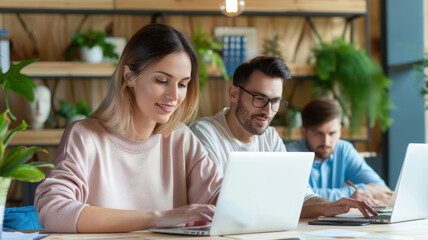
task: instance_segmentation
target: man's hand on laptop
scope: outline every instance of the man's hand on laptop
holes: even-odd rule
[[[159,217],[157,223],[155,227],[159,228],[166,227],[172,227],[192,225],[192,226],[199,225],[203,225],[211,222],[216,208],[214,205],[202,204],[193,204],[185,206],[165,211],[161,211],[158,216]]]
[[[365,187],[367,190],[367,192],[369,192],[377,202],[379,204],[374,204],[377,206],[386,206],[389,202],[392,196],[393,192],[387,187],[381,186],[371,183],[370,184],[366,184]]]
[[[363,201],[361,201],[349,198],[343,198],[336,201],[329,203],[325,204],[326,206],[325,210],[324,211],[323,216],[335,216],[335,215],[349,212],[350,208],[357,208],[363,215],[363,216],[368,218],[370,213],[375,216],[379,215],[378,214],[367,202]]]
[[[349,197],[360,201],[364,201],[373,206],[378,206],[382,203],[381,202],[377,200],[373,197],[371,193],[367,192],[360,188],[356,188],[358,189]]]

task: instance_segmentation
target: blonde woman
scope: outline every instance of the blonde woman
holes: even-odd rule
[[[198,93],[198,72],[197,57],[187,37],[172,27],[159,24],[151,24],[140,29],[127,43],[111,82],[107,95],[99,107],[88,119],[72,123],[67,128],[62,137],[55,162],[55,167],[37,189],[35,204],[41,224],[47,231],[58,232],[124,232],[145,229],[152,227],[163,227],[180,225],[197,221],[210,221],[215,211],[215,204],[220,187],[222,176],[199,141],[184,124],[192,117],[197,107]]]

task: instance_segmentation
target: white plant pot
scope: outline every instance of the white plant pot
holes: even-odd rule
[[[101,63],[103,59],[103,51],[101,47],[99,46],[95,46],[91,48],[85,46],[81,48],[81,55],[82,59],[86,62],[95,63]]]
[[[4,214],[6,203],[8,190],[11,182],[11,179],[9,178],[0,177],[0,227],[1,231],[3,230]],[[0,240],[2,240],[2,235],[0,231]]]

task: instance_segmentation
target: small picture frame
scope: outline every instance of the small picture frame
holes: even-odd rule
[[[234,35],[247,36],[247,60],[249,60],[259,55],[258,51],[258,47],[257,28],[255,27],[234,27],[216,26],[218,27],[214,27],[214,35],[218,40],[222,42],[222,37],[226,35]]]

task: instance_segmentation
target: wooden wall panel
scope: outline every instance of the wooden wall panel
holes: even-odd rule
[[[0,7],[13,8],[29,8],[34,9],[32,8],[59,9],[113,9],[114,0],[36,0],[38,1],[32,0],[2,0],[0,3]]]
[[[61,14],[0,14],[2,28],[9,29],[12,46],[11,60],[19,60],[38,57],[44,61],[56,61],[63,60],[63,53],[70,42],[72,34],[81,26],[80,30],[84,32],[89,28],[107,32],[113,36],[122,36],[128,39],[139,29],[151,21],[151,15],[105,15]],[[222,16],[186,16],[172,15],[166,17],[166,23],[171,25],[189,35],[193,34],[201,22],[206,33],[213,34],[214,26],[249,26],[256,27],[258,31],[259,52],[262,52],[264,40],[272,37],[275,32],[280,35],[279,44],[282,52],[288,64],[297,63],[305,63],[313,60],[311,50],[318,40],[303,17],[261,16],[254,17],[244,16],[233,18]],[[107,89],[108,80],[93,80],[87,79],[80,81],[60,80],[57,84],[57,92],[64,96],[66,100],[71,102],[85,99],[94,109],[100,103]],[[202,93],[200,117],[214,114],[221,109],[224,105],[228,105],[227,96],[228,83],[218,79],[209,80],[207,90]],[[343,30],[345,21],[341,18],[311,18],[325,42],[331,40],[334,36],[341,35]],[[310,89],[303,89],[304,93],[295,94],[293,101],[297,106],[302,106],[310,100]],[[361,42],[364,37],[364,18],[356,23],[356,39]],[[57,105],[60,98],[60,94],[56,94],[54,101]],[[85,89],[85,91],[73,94],[73,89]],[[53,88],[55,80],[48,80],[49,87]],[[287,87],[285,87],[284,98],[288,96]],[[17,99],[16,104],[22,104]],[[347,35],[349,39],[349,30]]]
[[[328,12],[332,11],[345,12],[364,12],[366,8],[366,0],[295,0],[291,1],[277,0],[266,0],[262,1],[258,0],[246,0],[246,4],[245,9],[248,11],[252,11],[256,12],[265,11],[281,12],[286,11],[317,12]],[[138,9],[161,10],[182,10],[182,9],[198,11],[215,11],[219,9],[219,1],[207,0],[161,0],[163,1],[155,0],[117,0],[115,5],[116,9]]]
[[[340,12],[364,12],[366,8],[366,1],[362,0],[295,0],[291,1],[277,0],[267,0],[263,1],[255,0],[246,0],[246,9],[249,11],[290,11],[313,12],[329,12],[333,11]]]

